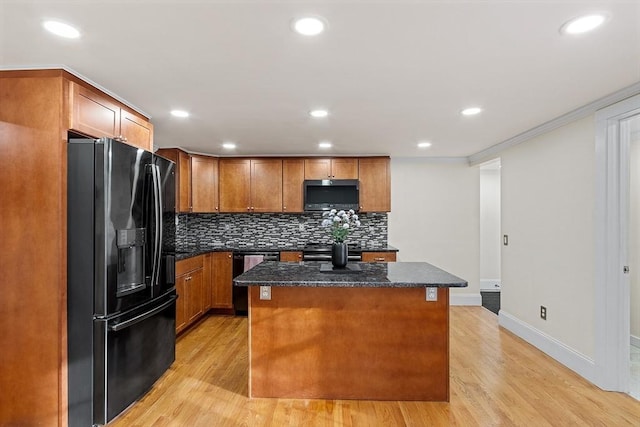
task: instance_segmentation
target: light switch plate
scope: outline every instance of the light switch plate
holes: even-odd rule
[[[271,287],[269,286],[260,286],[260,300],[271,300]]]

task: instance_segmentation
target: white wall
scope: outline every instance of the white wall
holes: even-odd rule
[[[392,208],[388,218],[388,244],[399,248],[398,261],[422,261],[430,263],[468,281],[470,285],[466,288],[451,290],[451,303],[467,301],[471,305],[480,305],[479,284],[479,171],[477,167],[471,167],[465,162],[447,162],[425,159],[391,158],[392,192]]]
[[[485,287],[494,288],[494,284],[499,283],[501,275],[500,271],[501,243],[500,222],[501,224],[500,213],[501,204],[500,197],[500,171],[498,166],[492,166],[490,169],[480,168],[480,271],[481,289]]]
[[[632,138],[630,150],[630,191],[631,195],[630,199],[629,242],[630,288],[630,332],[634,340],[634,345],[640,344],[640,135],[636,134]],[[640,121],[640,117],[633,120]]]
[[[502,233],[509,235],[509,246],[502,246],[502,278],[501,309],[505,317],[511,318],[540,336],[587,358],[593,358],[595,337],[594,312],[594,269],[595,131],[594,117],[590,116],[501,152],[502,208]],[[547,307],[547,321],[540,319],[539,313],[541,304]]]

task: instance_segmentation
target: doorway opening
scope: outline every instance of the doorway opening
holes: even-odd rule
[[[595,381],[598,386],[606,390],[625,392],[639,398],[633,384],[638,364],[631,362],[639,356],[634,350],[637,340],[640,305],[635,285],[640,277],[640,202],[636,201],[640,194],[640,162],[632,160],[640,151],[637,143],[640,126],[640,95],[636,95],[598,111],[596,115],[596,199],[595,300],[598,304],[595,314],[596,349],[595,354]]]
[[[481,164],[480,167],[480,288],[482,306],[495,313],[499,314],[501,297],[501,237],[500,233],[501,227],[501,191],[500,158]]]
[[[630,358],[629,395],[640,401],[640,114],[627,118],[621,128],[630,134],[622,136],[622,141],[628,138],[630,147],[629,152],[629,186],[630,190],[629,199],[629,231],[628,236],[630,295]]]

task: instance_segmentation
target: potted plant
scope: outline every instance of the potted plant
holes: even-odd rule
[[[331,235],[334,241],[332,247],[332,264],[337,268],[344,268],[348,261],[348,247],[345,240],[352,229],[361,225],[358,216],[353,209],[348,211],[332,209],[332,210],[323,212],[323,220],[321,225],[328,228]]]

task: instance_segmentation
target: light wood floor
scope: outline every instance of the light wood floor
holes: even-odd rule
[[[533,347],[497,326],[497,316],[482,307],[451,307],[450,375],[451,387],[451,403],[299,400],[281,399],[247,399],[247,318],[209,317],[178,340],[176,362],[147,395],[112,423],[108,427],[194,426],[498,426],[640,426],[640,402],[625,394],[602,391]]]

